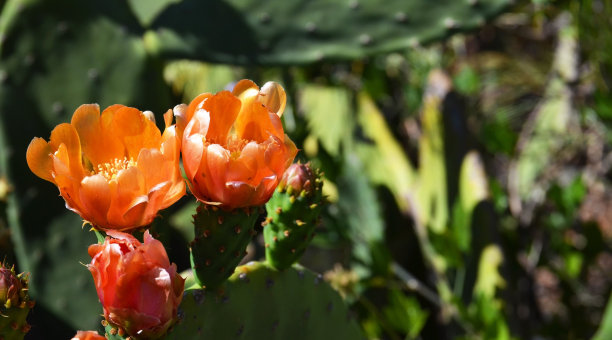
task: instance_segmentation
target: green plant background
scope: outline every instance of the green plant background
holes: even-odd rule
[[[31,293],[38,303],[29,318],[33,328],[26,338],[69,338],[78,329],[100,329],[100,308],[90,274],[82,264],[90,262],[86,247],[97,239],[81,225],[81,218],[66,210],[56,188],[33,175],[25,163],[25,149],[34,136],[48,137],[54,125],[68,121],[79,104],[97,102],[103,107],[119,103],[153,111],[158,119],[168,109],[203,92],[217,92],[246,77],[260,84],[273,79],[286,87],[289,102],[283,119],[285,128],[300,150],[299,157],[324,171],[326,204],[314,239],[300,263],[320,274],[342,294],[366,336],[372,339],[501,339],[528,338],[607,339],[612,337],[612,307],[607,308],[612,282],[611,124],[612,120],[612,5],[609,0],[562,1],[542,0],[389,1],[383,6],[375,0],[335,1],[312,0],[276,1],[227,0],[211,2],[182,0],[76,1],[9,0],[0,2],[0,257],[31,274]],[[187,244],[194,236],[190,224],[196,201],[188,195],[154,221],[152,228],[181,270],[189,268]],[[265,256],[260,226],[246,259],[259,260]]]

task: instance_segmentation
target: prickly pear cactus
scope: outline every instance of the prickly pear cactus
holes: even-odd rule
[[[293,164],[285,173],[273,196],[266,205],[267,217],[264,223],[264,235],[266,251],[266,260],[275,268],[281,270],[289,267],[300,258],[313,236],[323,202],[322,191],[323,184],[319,170],[313,171],[309,164]]]
[[[220,293],[206,290],[190,290],[185,293],[180,309],[181,319],[168,334],[167,339],[181,339],[202,338],[209,336],[220,339],[363,339],[360,328],[352,318],[340,296],[318,275],[298,266],[293,267],[281,272],[269,267],[267,263],[252,262],[237,268],[235,272],[221,288]]]
[[[82,219],[73,212],[66,210],[55,186],[45,184],[29,171],[24,156],[28,144],[34,136],[48,137],[54,125],[69,121],[74,111],[80,104],[97,102],[103,107],[117,103],[134,106],[160,114],[171,107],[171,89],[163,83],[161,67],[156,60],[147,54],[138,24],[125,1],[116,0],[100,1],[57,0],[52,2],[41,0],[3,0],[0,15],[0,116],[0,174],[7,177],[14,189],[7,199],[8,223],[19,269],[33,273],[30,283],[30,293],[41,307],[31,317],[36,326],[33,332],[52,331],[43,335],[49,338],[67,338],[77,328],[94,329],[99,323],[99,304],[90,274],[79,262],[87,263],[90,259],[83,245],[94,243],[95,238],[80,227]],[[79,299],[74,298],[75,292],[79,292]]]
[[[246,254],[246,247],[255,233],[253,229],[255,222],[259,215],[258,208],[245,208],[228,211],[215,207],[200,204],[194,217],[194,223],[195,239],[190,243],[191,255],[191,265],[194,271],[194,277],[197,283],[209,289],[214,289],[230,276],[240,261]]]
[[[3,263],[0,267],[0,339],[7,340],[21,340],[30,329],[30,325],[25,321],[30,310],[34,305],[34,301],[30,300],[28,293],[28,276],[23,274],[16,275],[14,268],[9,269]]]
[[[163,339],[202,339],[210,337],[216,340],[234,339],[303,340],[334,339],[349,339],[353,340],[366,339],[338,293],[327,284],[320,275],[296,265],[284,271],[279,271],[262,262],[251,262],[237,268],[231,277],[216,291],[205,289],[193,289],[185,291],[179,312],[179,320]],[[120,334],[118,330],[105,324],[106,336],[109,340],[126,340],[125,334]]]
[[[478,27],[509,4],[511,0],[399,0],[385,1],[383,6],[378,0],[318,0],[272,1],[234,0],[207,2],[185,0],[179,3],[171,4],[158,13],[150,28],[155,34],[155,45],[162,54],[174,57],[183,57],[225,63],[250,64],[302,64],[328,59],[355,59],[378,53],[386,53],[447,37],[453,33]]]

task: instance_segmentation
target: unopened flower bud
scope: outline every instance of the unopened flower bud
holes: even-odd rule
[[[20,300],[19,293],[23,287],[22,286],[21,281],[15,274],[14,270],[6,268],[3,265],[0,269],[0,304],[6,306],[7,308],[18,305]]]
[[[279,186],[284,189],[291,190],[296,193],[300,193],[303,189],[307,195],[311,193],[314,187],[316,179],[317,178],[309,163],[306,164],[294,163],[286,170],[280,182]]]
[[[95,244],[90,246],[88,250],[92,260],[88,267],[93,276],[98,296],[103,306],[105,319],[110,323],[126,331],[129,335],[144,338],[157,338],[164,335],[167,330],[177,318],[177,310],[182,298],[184,286],[184,279],[176,272],[176,265],[170,263],[166,252],[161,242],[154,239],[146,230],[143,244],[131,235],[119,232],[108,231],[109,236],[103,244]]]

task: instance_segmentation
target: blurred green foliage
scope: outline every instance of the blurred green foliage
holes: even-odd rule
[[[25,149],[33,136],[47,137],[55,125],[68,121],[78,105],[95,101],[105,107],[116,102],[155,112],[160,123],[162,113],[202,92],[221,91],[245,76],[259,83],[277,80],[287,89],[289,103],[283,118],[286,131],[301,150],[298,157],[323,170],[328,200],[315,239],[300,263],[320,273],[342,294],[365,333],[372,339],[501,339],[530,338],[604,339],[612,338],[612,252],[612,148],[612,4],[607,0],[519,1],[508,8],[506,1],[395,1],[385,8],[372,1],[292,1],[282,2],[223,1],[212,3],[185,0],[75,1],[0,0],[0,257],[31,273],[31,290],[38,303],[31,317],[31,338],[68,338],[77,329],[100,329],[100,309],[89,272],[80,263],[88,263],[87,246],[97,238],[82,228],[78,216],[66,210],[54,187],[31,174],[25,163]],[[193,238],[194,198],[186,197],[155,220],[153,229],[181,270],[189,268],[187,242]],[[253,242],[248,260],[264,258],[262,237]]]

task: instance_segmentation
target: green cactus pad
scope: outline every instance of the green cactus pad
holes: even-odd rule
[[[235,268],[246,254],[246,248],[255,233],[253,227],[259,215],[258,208],[244,208],[227,211],[200,203],[194,216],[194,229],[195,239],[190,243],[191,265],[194,272],[194,277],[197,283],[209,289],[215,289],[233,273]]]
[[[226,339],[298,339],[364,339],[360,329],[339,295],[317,274],[298,266],[293,267],[281,272],[274,269],[265,263],[252,262],[238,268],[225,284],[221,286],[220,293],[206,290],[188,290],[185,294],[179,311],[180,319],[167,336],[167,339],[179,339],[212,338],[221,340]]]
[[[303,191],[299,193],[293,192],[291,187],[283,188],[279,187],[266,205],[267,217],[264,223],[264,235],[266,250],[266,260],[275,268],[281,270],[288,268],[299,259],[314,235],[314,230],[316,226],[323,202],[322,191],[322,181],[317,173],[317,178],[314,189],[310,195]]]
[[[454,33],[479,27],[487,20],[504,9],[512,1],[508,0],[395,0],[382,2],[375,0],[345,0],[339,1],[319,0],[273,1],[235,0],[207,2],[185,0],[179,3],[169,5],[157,15],[151,26],[156,35],[156,45],[162,53],[168,56],[200,59],[222,63],[243,64],[302,64],[325,60],[347,60],[361,58],[377,53],[385,53],[444,38]]]
[[[26,319],[30,310],[34,305],[34,301],[30,300],[28,292],[28,276],[20,273],[17,277],[21,284],[21,289],[19,292],[19,302],[15,305],[8,303],[0,305],[0,339],[7,340],[21,340],[30,329],[30,325],[28,324]]]

